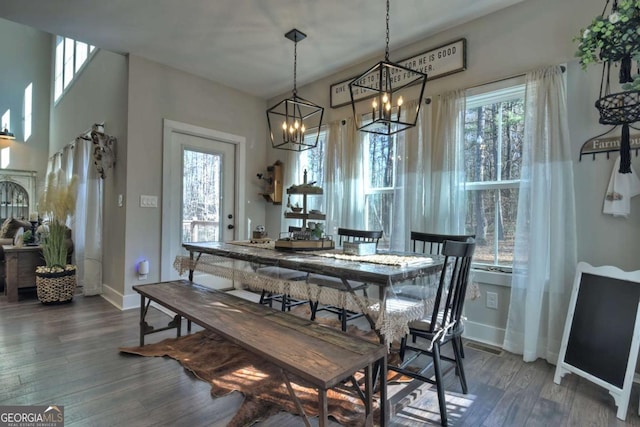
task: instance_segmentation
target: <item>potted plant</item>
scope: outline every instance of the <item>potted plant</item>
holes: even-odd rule
[[[71,301],[77,284],[76,275],[77,266],[67,263],[68,249],[68,229],[65,222],[75,213],[77,189],[77,179],[75,175],[68,184],[61,173],[50,173],[47,179],[47,185],[41,196],[39,208],[43,213],[47,226],[47,232],[41,243],[45,265],[36,268],[36,278],[37,294],[40,301],[44,303],[65,302]]]
[[[606,0],[605,7],[601,15],[595,17],[587,28],[582,30],[574,40],[578,42],[578,50],[576,54],[584,70],[590,64],[604,62],[599,99],[594,103],[600,114],[599,123],[607,125],[622,125],[620,145],[620,173],[631,173],[629,125],[640,120],[640,75],[632,76],[632,61],[638,61],[640,52],[640,0]],[[624,91],[613,93],[609,84],[611,67],[619,62],[619,83]],[[609,6],[611,6],[609,15],[605,14]]]
[[[581,30],[580,34],[573,39],[578,42],[578,50],[576,54],[583,68],[592,63],[597,63],[603,61],[629,61],[640,49],[640,0],[621,0],[613,3],[611,12],[608,16],[600,15],[595,17],[587,28]]]

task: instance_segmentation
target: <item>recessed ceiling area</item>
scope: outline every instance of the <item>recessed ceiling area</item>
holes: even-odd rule
[[[265,99],[290,90],[293,73],[293,44],[283,36],[294,27],[307,34],[307,38],[298,44],[298,61],[297,80],[299,86],[327,76],[351,64],[373,58],[382,60],[385,43],[385,16],[386,2],[382,0],[192,0],[66,0],[62,2],[46,0],[4,0],[0,9],[0,17],[47,32],[72,38],[119,53],[128,53],[170,66]],[[390,36],[391,60],[402,59],[393,57],[393,50],[426,38],[436,33],[517,3],[524,0],[404,0],[390,2]]]

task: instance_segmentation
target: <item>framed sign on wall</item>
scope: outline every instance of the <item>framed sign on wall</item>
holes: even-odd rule
[[[400,61],[393,61],[405,67],[427,74],[427,81],[462,71],[466,70],[466,39],[463,38]],[[349,89],[349,84],[355,77],[330,85],[330,102],[332,108],[340,107],[351,103],[351,97]],[[354,98],[356,101],[369,98],[369,93],[354,93]],[[402,79],[402,74],[396,77]]]

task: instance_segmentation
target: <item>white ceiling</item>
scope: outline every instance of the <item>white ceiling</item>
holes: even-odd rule
[[[137,55],[264,98],[269,98],[292,89],[294,44],[283,35],[295,27],[309,36],[298,44],[297,82],[299,86],[326,76],[351,64],[372,58],[383,59],[385,42],[385,0],[89,0],[1,0],[0,17],[58,35],[68,36],[112,51]],[[391,2],[390,21],[390,39],[391,61],[401,59],[393,55],[394,49],[422,39],[448,28],[490,13],[524,0],[397,0]]]

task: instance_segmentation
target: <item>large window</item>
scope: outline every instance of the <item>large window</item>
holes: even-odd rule
[[[466,222],[466,231],[475,234],[477,243],[474,260],[478,264],[507,270],[512,266],[521,167],[524,126],[524,84],[467,97],[467,108],[465,118],[464,150],[467,213]]]
[[[76,75],[81,71],[82,67],[90,57],[95,48],[94,46],[68,38],[56,36],[55,57],[54,84],[54,102],[57,102],[71,83]]]

